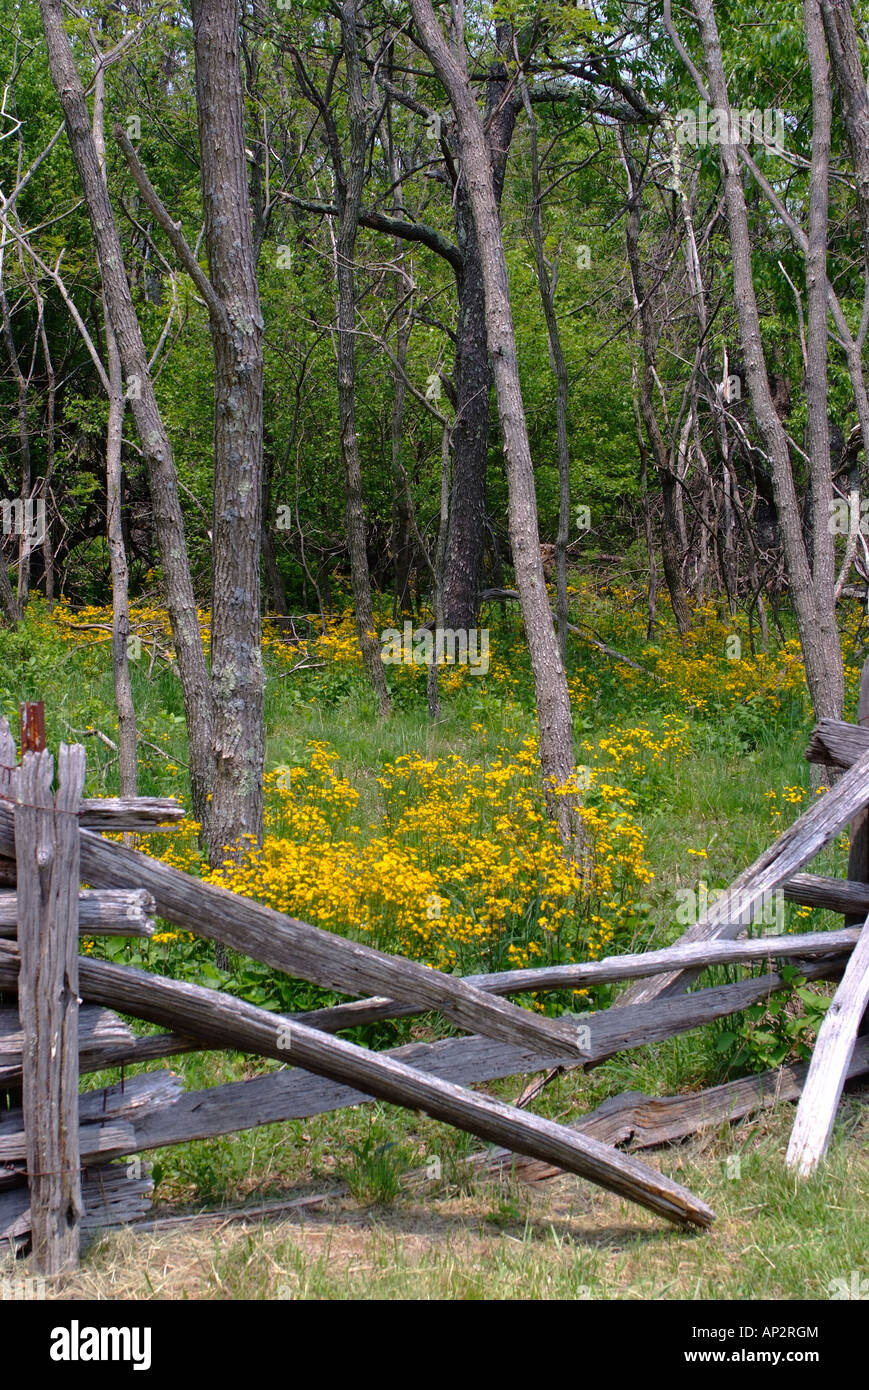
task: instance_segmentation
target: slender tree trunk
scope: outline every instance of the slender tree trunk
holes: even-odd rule
[[[210,864],[220,864],[225,846],[237,847],[245,834],[261,843],[263,826],[264,682],[261,647],[260,570],[262,515],[263,382],[262,329],[245,150],[244,103],[239,40],[239,17],[235,0],[193,0],[193,20],[201,179],[210,282],[226,313],[219,320],[212,314],[211,327],[215,369],[213,562],[211,662],[213,698],[212,733],[213,784],[208,830]]]
[[[122,506],[122,455],[124,406],[122,365],[104,294],[103,305],[109,381],[106,445],[106,491],[107,537],[112,583],[112,657],[114,692],[118,716],[119,778],[121,796],[137,796],[137,727],[129,664],[129,618],[128,569],[123,529]],[[106,179],[104,124],[105,104],[105,69],[100,65],[95,76],[92,125],[93,137],[103,183]]]
[[[568,624],[567,559],[571,513],[571,498],[570,457],[567,414],[568,404],[568,375],[555,308],[555,274],[547,264],[544,247],[544,234],[536,120],[524,77],[521,81],[522,98],[529,127],[532,183],[531,220],[536,272],[547,331],[550,360],[556,380],[556,416],[559,492],[559,518],[555,552],[556,604],[559,644],[562,660],[566,664]]]
[[[632,367],[632,394],[635,425],[641,468],[641,489],[644,529],[649,569],[647,608],[647,640],[652,641],[656,622],[657,606],[658,574],[654,527],[651,509],[651,501],[648,489],[648,452],[644,435],[639,401],[638,371],[635,363]]]
[[[869,97],[862,67],[854,17],[849,0],[820,0],[820,12],[837,88],[841,102],[846,134],[853,164],[856,182],[857,207],[863,236],[867,269],[869,273]],[[814,49],[819,73],[822,59],[817,53],[817,43],[813,24],[810,38],[806,13],[810,60]]]
[[[835,561],[834,538],[829,523],[833,498],[828,391],[828,318],[827,285],[828,196],[832,116],[832,99],[829,67],[825,50],[823,24],[818,0],[804,0],[804,18],[811,79],[813,110],[808,241],[805,268],[807,300],[807,355],[806,366],[807,440],[810,465],[812,540],[811,568],[822,650],[838,656],[838,667],[826,673],[836,709],[841,710],[844,699],[844,680],[835,609]]]
[[[336,167],[336,180],[339,185],[339,228],[336,246],[338,298],[338,383],[340,438],[345,471],[347,524],[352,588],[359,641],[381,718],[389,716],[390,702],[373,615],[362,490],[362,472],[355,411],[355,333],[356,325],[355,252],[363,190],[368,133],[358,46],[356,0],[345,0],[341,10],[341,25],[348,84],[348,112],[350,127],[350,152],[346,179]]]
[[[121,362],[108,317],[106,323],[110,389],[106,447],[107,505],[107,535],[112,578],[112,659],[115,700],[118,713],[119,735],[119,774],[121,796],[137,796],[137,727],[129,664],[129,633],[128,569],[122,522],[122,469],[121,454],[124,404]]]
[[[481,259],[469,187],[462,163],[454,200],[456,241],[463,254],[464,268],[460,278],[455,367],[457,401],[453,440],[452,483],[444,600],[444,619],[447,627],[468,630],[476,625],[486,536],[486,483],[490,430],[490,397],[493,373],[489,359]],[[502,57],[495,61],[487,84],[485,110],[485,139],[496,205],[500,206],[506,171],[506,164],[517,116],[518,102],[508,88],[509,75]],[[510,25],[498,25],[499,55],[510,54]]]
[[[441,479],[439,524],[434,563],[434,618],[435,634],[446,627],[444,611],[444,589],[447,533],[449,514],[451,429],[445,424],[442,431]],[[439,670],[435,649],[427,676],[427,701],[429,717],[434,722],[440,717]]]
[[[81,183],[93,232],[107,306],[116,338],[131,406],[148,472],[155,525],[167,589],[167,600],[184,697],[189,746],[190,773],[194,815],[202,822],[207,819],[211,753],[211,695],[189,566],[172,451],[155,396],[142,337],[124,267],[122,248],[108,195],[101,176],[84,93],[64,26],[61,0],[39,0],[52,80],[63,108],[70,145]]]
[[[460,279],[454,375],[457,397],[453,444],[453,462],[444,595],[444,621],[447,628],[467,631],[476,625],[485,542],[486,482],[490,425],[490,394],[492,378],[488,355],[484,294],[479,250],[465,179],[462,173],[455,195],[455,226],[457,242],[463,254],[464,266]]]
[[[411,313],[408,307],[399,321],[395,353],[396,367],[393,373],[393,405],[391,419],[391,454],[393,489],[393,504],[391,549],[393,560],[394,598],[394,613],[397,617],[412,609],[410,581],[413,558],[412,527],[402,460],[406,397],[407,393],[405,371],[411,324]],[[401,254],[402,245],[396,238],[395,249],[396,258]],[[396,285],[399,297],[403,294],[403,282],[399,280]]]
[[[841,716],[843,700],[843,672],[841,650],[835,628],[833,611],[821,611],[803,538],[801,518],[786,435],[776,410],[768,379],[752,273],[750,236],[745,196],[740,176],[739,159],[735,146],[724,142],[720,148],[731,249],[735,300],[750,399],[771,468],[775,498],[792,599],[800,635],[807,680],[816,718]],[[731,117],[719,37],[711,0],[694,0],[707,68],[709,91],[713,105],[723,111],[729,126]],[[814,518],[814,526],[827,529],[828,515]]]
[[[267,526],[263,526],[262,533],[262,551],[269,591],[276,614],[285,616],[288,612],[286,589],[278,564],[272,537]]]
[[[45,505],[45,523],[42,547],[45,597],[48,608],[52,610],[54,603],[54,554],[51,521],[51,487],[54,474],[56,451],[56,378],[44,321],[44,307],[38,291],[38,280],[33,276],[37,291],[40,320],[40,333],[47,383],[46,421],[45,426],[46,450],[46,465],[42,493]]]
[[[487,335],[498,402],[509,489],[509,519],[514,565],[536,691],[541,763],[550,813],[556,818],[565,847],[579,848],[579,826],[571,799],[558,793],[570,782],[574,769],[571,713],[565,673],[549,606],[541,560],[533,468],[520,385],[506,263],[497,202],[482,120],[467,76],[447,43],[429,0],[411,0],[411,9],[418,34],[448,95],[456,120],[461,161],[479,245],[485,300]]]
[[[622,152],[629,183],[629,207],[626,222],[626,239],[634,299],[639,315],[644,369],[638,373],[638,392],[640,412],[649,442],[662,493],[663,515],[661,542],[662,566],[679,634],[683,638],[690,629],[691,619],[682,578],[681,563],[682,556],[680,519],[678,491],[679,485],[654,407],[652,389],[656,368],[656,339],[652,305],[646,293],[640,257],[640,207],[641,189],[638,170],[630,148],[628,136],[626,131],[621,137]]]

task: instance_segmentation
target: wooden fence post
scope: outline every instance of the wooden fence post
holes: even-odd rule
[[[848,879],[864,883],[869,882],[869,807],[865,807],[852,819],[850,831],[850,848],[847,873]],[[858,711],[858,724],[862,727],[869,727],[869,658],[867,658],[862,668],[860,685]],[[862,927],[865,920],[864,914],[858,913],[846,917],[843,923],[844,927],[857,926]]]
[[[82,1215],[78,1110],[78,981],[79,807],[85,772],[85,748],[61,744],[58,759],[58,793],[52,794],[53,757],[47,752],[26,752],[15,776],[15,826],[19,947],[21,959],[19,982],[19,1016],[24,1038],[22,1097],[30,1194],[34,1266],[39,1273],[53,1275],[78,1266]]]
[[[43,751],[46,747],[44,702],[25,702],[20,705],[20,739],[22,756],[27,751]]]
[[[869,882],[869,806],[866,806],[855,818],[851,825],[851,838],[847,874],[848,879],[864,883]],[[869,656],[862,667],[860,684],[857,722],[862,727],[869,727]],[[848,916],[844,919],[843,926],[862,926],[865,919],[859,913],[854,916]],[[861,1036],[869,1033],[869,1010],[862,1019],[858,1032]]]

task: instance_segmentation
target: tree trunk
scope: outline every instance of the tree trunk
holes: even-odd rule
[[[121,797],[135,797],[138,792],[137,769],[137,728],[129,665],[129,633],[128,569],[122,522],[122,469],[121,454],[124,404],[121,362],[109,319],[106,314],[106,331],[110,387],[106,450],[107,504],[107,537],[112,578],[112,659],[115,700],[118,714],[119,773]]]
[[[751,245],[746,203],[735,145],[724,143],[719,147],[732,256],[734,291],[741,342],[751,403],[772,471],[774,493],[790,587],[803,653],[807,682],[816,718],[840,718],[843,701],[843,674],[841,650],[835,630],[834,613],[820,608],[803,537],[801,518],[786,434],[778,415],[769,385],[752,274]],[[711,0],[694,0],[706,61],[711,102],[725,113],[729,125],[731,117],[719,37]],[[814,517],[814,529],[828,527],[827,515]]]
[[[104,295],[103,308],[108,367],[108,418],[106,438],[106,497],[107,537],[112,583],[112,657],[114,692],[118,718],[119,777],[121,797],[135,797],[138,791],[136,718],[129,667],[129,631],[128,567],[124,540],[122,510],[122,455],[124,403],[122,366]],[[105,103],[105,68],[99,65],[95,76],[92,126],[95,148],[104,185],[106,178],[104,123]]]
[[[47,605],[50,611],[54,604],[54,554],[51,530],[51,487],[54,473],[56,450],[56,379],[44,319],[44,310],[36,276],[33,277],[37,292],[40,318],[40,333],[47,380],[46,437],[46,465],[42,494],[45,505],[45,525],[42,545],[45,595]]]
[[[336,181],[339,186],[339,229],[336,248],[338,299],[338,383],[340,438],[345,471],[347,524],[351,569],[351,581],[359,642],[382,719],[390,714],[390,701],[373,617],[362,490],[362,473],[355,412],[355,359],[356,298],[354,261],[364,180],[368,134],[358,46],[355,0],[345,0],[341,10],[341,25],[348,84],[348,109],[351,147],[346,180],[336,167]]]
[[[546,323],[550,360],[556,380],[556,412],[559,494],[559,519],[555,552],[556,606],[559,645],[562,661],[566,664],[568,624],[567,557],[571,512],[571,496],[570,459],[567,414],[568,404],[568,375],[555,308],[555,274],[546,263],[536,121],[524,77],[521,81],[522,98],[529,126],[532,182],[531,222],[537,279]]]
[[[443,425],[442,432],[440,503],[439,523],[434,563],[434,598],[433,602],[435,633],[447,627],[444,614],[444,589],[446,554],[446,543],[449,513],[451,434],[449,426]],[[439,669],[435,649],[427,675],[427,701],[429,717],[434,722],[440,718]]]
[[[807,352],[806,365],[807,441],[810,464],[810,514],[812,521],[812,577],[822,651],[836,654],[838,661],[827,674],[835,709],[842,710],[844,698],[844,679],[835,610],[835,562],[834,537],[829,524],[833,494],[828,404],[828,317],[827,288],[828,193],[832,116],[832,95],[819,0],[804,0],[804,17],[811,78],[813,106],[808,241],[805,268],[807,299]]]
[[[187,554],[185,535],[172,452],[155,396],[142,337],[124,267],[122,247],[96,153],[84,93],[64,26],[60,0],[39,0],[52,80],[64,111],[68,138],[81,183],[93,232],[107,306],[116,338],[132,410],[148,472],[155,525],[167,589],[167,600],[184,697],[189,744],[189,761],[194,815],[201,821],[207,819],[210,759],[211,696]]]
[[[475,627],[485,542],[486,480],[490,424],[490,391],[492,379],[488,355],[484,297],[480,257],[464,174],[460,176],[455,196],[455,225],[457,242],[463,254],[464,266],[460,280],[455,362],[457,403],[453,437],[453,463],[444,596],[444,623],[447,628],[466,631]]]
[[[643,431],[639,402],[638,371],[636,365],[632,366],[632,396],[635,425],[641,468],[641,490],[644,530],[649,568],[647,607],[647,641],[653,641],[657,615],[658,573],[654,529],[651,506],[651,500],[648,490],[648,453]]]
[[[566,679],[549,607],[540,550],[533,468],[520,385],[506,263],[496,196],[483,123],[467,76],[446,41],[429,0],[410,0],[415,26],[448,96],[456,118],[461,162],[477,235],[483,280],[488,345],[493,367],[509,489],[509,521],[514,564],[536,692],[541,764],[549,811],[556,818],[565,847],[578,848],[579,828],[571,798],[559,793],[570,781],[574,768],[571,714]]]
[[[475,626],[485,547],[486,515],[486,481],[490,427],[490,393],[493,375],[489,359],[481,259],[468,184],[461,169],[455,193],[455,233],[465,264],[460,278],[455,368],[457,402],[453,438],[453,472],[444,599],[444,623],[449,628],[469,630]],[[508,89],[508,72],[500,58],[493,66],[487,86],[485,140],[496,206],[500,206],[506,171],[506,164],[517,115],[517,101]],[[510,26],[498,25],[498,45],[500,54],[510,53]]]
[[[210,864],[220,864],[225,846],[238,846],[243,835],[262,838],[264,739],[260,599],[263,415],[262,317],[258,294],[246,160],[238,11],[235,0],[193,0],[193,20],[201,180],[210,281],[226,313],[210,318],[215,371],[213,559],[211,660],[213,701],[212,734],[213,784],[207,836]]]
[[[626,240],[634,299],[639,318],[643,356],[643,370],[638,373],[638,392],[640,412],[649,442],[662,493],[663,517],[661,540],[662,567],[680,637],[684,637],[691,627],[691,619],[682,578],[678,497],[679,485],[673,466],[671,453],[667,448],[653,404],[652,386],[656,373],[656,334],[652,304],[646,292],[640,257],[640,209],[641,187],[638,169],[631,151],[627,131],[621,135],[622,154],[628,178],[629,207],[626,222]]]
[[[869,273],[869,97],[862,67],[854,18],[849,0],[820,0],[820,12],[837,88],[839,93],[847,138],[855,175],[857,206],[862,230],[867,269]],[[810,39],[806,12],[810,59],[812,55],[812,43]],[[823,60],[818,56],[818,67]]]
[[[407,392],[405,370],[412,318],[410,307],[400,313],[395,352],[396,365],[393,375],[393,404],[391,420],[391,451],[393,494],[391,549],[393,564],[394,596],[394,613],[396,617],[412,611],[412,599],[410,585],[413,557],[412,526],[402,461],[406,398]],[[397,297],[404,296],[404,282],[399,280],[396,287]],[[396,237],[395,248],[396,259],[401,255],[402,244]]]

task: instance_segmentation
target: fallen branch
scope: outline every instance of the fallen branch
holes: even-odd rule
[[[632,1091],[606,1099],[595,1111],[573,1122],[572,1127],[610,1145],[627,1145],[631,1150],[649,1148],[676,1142],[703,1131],[734,1123],[752,1114],[771,1109],[780,1103],[799,1100],[809,1071],[808,1063],[774,1069],[697,1093],[659,1098]],[[560,1176],[560,1170],[533,1160],[518,1158],[507,1150],[501,1150],[473,1156],[470,1162],[487,1171],[498,1171],[508,1166],[522,1180],[532,1182]],[[860,1040],[854,1050],[847,1074],[848,1080],[869,1074],[869,1042],[868,1038]]]
[[[577,636],[579,640],[601,651],[605,654],[656,681],[661,681],[660,677],[625,654],[609,646],[601,640],[588,635],[586,630],[575,624],[567,622],[568,631]],[[520,596],[517,590],[497,588],[484,590],[480,595],[480,602],[508,600],[519,601]],[[557,615],[554,609],[549,610],[557,620]]]

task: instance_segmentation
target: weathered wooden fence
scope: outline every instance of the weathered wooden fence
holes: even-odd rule
[[[816,730],[808,755],[847,769],[835,786],[746,871],[674,947],[641,955],[459,979],[341,938],[187,875],[97,833],[169,826],[183,814],[177,803],[161,799],[83,801],[84,749],[60,747],[56,777],[38,718],[29,710],[20,765],[8,726],[0,722],[0,862],[7,891],[0,893],[0,1089],[9,1099],[0,1113],[0,1236],[20,1246],[30,1241],[38,1270],[52,1274],[76,1265],[83,1232],[136,1219],[146,1212],[150,1182],[132,1156],[166,1146],[380,1099],[422,1111],[501,1147],[485,1161],[495,1165],[514,1155],[535,1174],[571,1171],[677,1222],[707,1227],[715,1217],[702,1200],[615,1146],[632,1136],[636,1147],[665,1141],[767,1106],[775,1099],[801,1099],[787,1162],[809,1173],[823,1155],[845,1079],[869,1071],[869,1040],[857,1038],[869,986],[869,884],[799,873],[805,864],[869,804],[869,730],[825,721]],[[571,1126],[559,1125],[469,1089],[494,1078],[598,1063],[616,1053],[674,1036],[762,1001],[787,983],[776,962],[795,961],[806,979],[842,980],[809,1068],[788,1068],[688,1098],[617,1097]],[[78,934],[151,935],[156,915],[295,976],[361,999],[329,1008],[283,1017],[218,992],[77,954]],[[192,1051],[234,1048],[292,1064],[256,1078],[187,1094],[169,1071],[149,1072],[100,1091],[78,1094],[81,1073]],[[354,1025],[436,1009],[465,1035],[376,1053],[332,1036]],[[844,914],[844,930],[737,940],[749,917],[779,889],[791,900]],[[542,1018],[500,997],[531,990],[562,989],[622,980],[637,981],[610,1009],[580,1017]],[[686,992],[699,973],[714,963],[770,963],[762,976]],[[159,1024],[163,1032],[135,1039],[119,1013]]]

